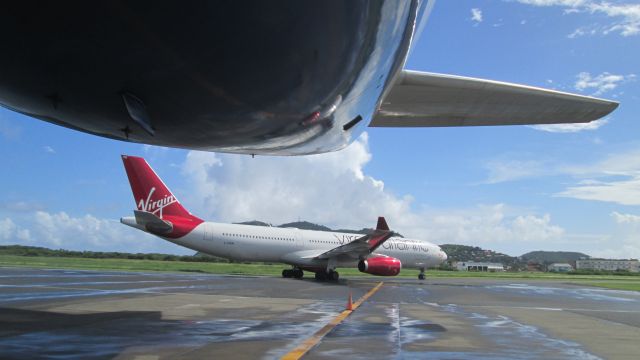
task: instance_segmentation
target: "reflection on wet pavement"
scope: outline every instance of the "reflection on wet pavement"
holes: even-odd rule
[[[313,334],[343,310],[348,292],[356,298],[368,291],[378,280],[370,277],[344,280],[337,284],[264,277],[217,276],[213,275],[44,270],[0,268],[0,358],[19,359],[131,359],[141,355],[181,359],[223,357],[276,359],[286,353]],[[305,358],[322,359],[341,357],[353,359],[568,359],[635,358],[637,340],[640,336],[640,293],[588,288],[558,283],[523,282],[513,283],[489,279],[477,280],[440,279],[424,282],[400,279],[385,279],[385,286],[324,338]]]
[[[522,294],[551,296],[562,297],[571,297],[577,299],[584,299],[598,301],[610,301],[633,302],[638,302],[640,298],[637,292],[618,290],[613,290],[593,288],[577,288],[573,289],[545,286],[536,286],[528,284],[510,284],[504,285],[487,286],[487,288],[499,291],[514,291]]]

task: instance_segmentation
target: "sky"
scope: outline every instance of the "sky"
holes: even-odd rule
[[[163,148],[109,140],[49,124],[0,108],[0,245],[16,244],[80,250],[146,252],[189,254],[193,252],[118,223],[121,216],[131,216],[135,205],[119,155],[143,155],[188,210],[207,220],[221,222],[237,222],[257,219],[274,224],[305,220],[335,228],[360,228],[374,226],[377,216],[384,215],[392,228],[405,236],[434,242],[473,245],[517,256],[532,250],[580,251],[592,256],[612,258],[640,258],[640,61],[640,2],[628,0],[460,0],[438,1],[407,62],[408,69],[499,80],[618,100],[621,106],[605,119],[584,125],[522,126],[412,129],[370,128],[348,148],[334,153],[302,157],[254,157]]]

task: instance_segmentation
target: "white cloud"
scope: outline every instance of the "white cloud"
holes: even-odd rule
[[[616,203],[626,205],[640,205],[640,150],[632,149],[623,152],[610,155],[602,160],[587,165],[571,166],[563,166],[560,171],[581,180],[555,196]]]
[[[613,259],[628,259],[632,258],[637,259],[640,255],[640,247],[637,242],[630,241],[626,241],[622,242],[618,240],[618,245],[614,248],[603,248],[605,247],[596,248],[588,254],[596,258]]]
[[[510,243],[515,242],[522,248],[530,247],[533,242],[536,246],[555,241],[561,239],[565,232],[561,227],[552,224],[550,215],[546,214],[542,216],[528,215],[521,215],[513,216],[505,204],[497,204],[495,205],[480,205],[474,208],[461,210],[434,210],[422,219],[425,227],[422,234],[423,238],[433,241],[473,245],[488,245],[495,248],[504,249],[510,247]]]
[[[640,205],[640,176],[635,176],[629,179],[605,181],[599,182],[592,181],[569,187],[554,196],[572,198],[586,200],[591,200],[607,202],[612,202],[624,205]]]
[[[15,239],[19,241],[28,241],[30,238],[30,233],[28,229],[23,229],[17,226],[13,220],[9,218],[4,219],[0,220],[0,243],[7,244],[11,243]]]
[[[591,31],[581,27],[568,36],[572,38],[585,35],[592,35],[598,33],[606,34],[613,33],[618,33],[624,36],[631,36],[640,34],[640,4],[634,3],[614,3],[606,1],[586,0],[515,0],[520,3],[536,6],[553,6],[564,7],[564,14],[582,13],[599,14],[611,19],[612,22],[604,26],[600,25],[593,26]]]
[[[519,253],[518,245],[558,240],[565,231],[552,223],[549,215],[539,215],[514,210],[503,204],[477,205],[461,209],[433,209],[424,204],[415,204],[412,195],[397,195],[389,191],[382,181],[366,174],[365,167],[371,158],[366,132],[362,137],[341,152],[302,157],[279,158],[267,157],[255,157],[197,152],[193,151],[188,154],[183,169],[189,188],[189,197],[181,200],[190,207],[192,212],[205,218],[223,222],[233,222],[256,219],[276,224],[302,219],[336,228],[358,228],[374,226],[377,216],[384,215],[391,227],[405,235],[438,243],[462,243],[481,246],[491,244]]]
[[[601,95],[614,89],[622,83],[635,80],[636,76],[635,74],[623,75],[618,75],[605,72],[593,77],[589,72],[582,72],[577,75],[577,79],[574,86],[576,90],[582,91],[589,90],[596,90],[593,94],[595,96]]]
[[[193,251],[174,245],[161,239],[119,223],[119,220],[101,219],[89,214],[82,216],[74,217],[64,212],[51,213],[44,211],[36,211],[24,216],[20,216],[18,221],[8,217],[0,221],[0,241],[5,244],[15,244],[67,249],[72,250],[115,251],[138,252],[167,252],[187,254],[193,253]]]
[[[342,226],[363,226],[374,222],[382,207],[390,217],[402,218],[398,215],[408,212],[412,201],[411,197],[396,197],[385,190],[382,182],[364,174],[363,168],[372,158],[368,150],[367,135],[365,134],[358,141],[340,152],[312,156],[284,158],[259,156],[255,157],[197,152],[189,152],[183,170],[188,177],[195,193],[191,196],[197,210],[207,217],[212,217],[222,221],[237,221],[255,219],[264,219],[274,223],[283,223],[303,217],[321,223]]]
[[[186,194],[180,201],[194,213],[206,219],[224,222],[233,222],[256,219],[276,224],[302,219],[338,228],[358,228],[374,226],[377,216],[385,216],[392,227],[404,235],[440,243],[460,243],[483,246],[511,252],[516,256],[525,251],[521,247],[553,243],[563,236],[565,230],[552,223],[549,215],[513,209],[503,204],[475,205],[459,209],[437,209],[415,203],[412,195],[397,195],[388,190],[382,181],[367,174],[365,168],[371,157],[366,133],[349,147],[340,152],[301,157],[255,157],[190,151],[181,167],[188,190],[176,192]],[[191,253],[190,251],[121,224],[117,220],[105,219],[88,214],[77,216],[62,212],[47,212],[22,202],[20,206],[2,207],[9,216],[0,221],[0,242],[7,244],[21,244],[78,250]]]
[[[575,30],[571,33],[566,36],[571,39],[587,35],[594,35],[598,33],[598,29],[591,27],[580,27]]]
[[[614,4],[607,2],[600,2],[598,3],[593,3],[589,5],[588,10],[592,13],[600,12],[610,17],[622,18],[622,21],[612,24],[604,30],[605,35],[612,32],[619,32],[621,35],[626,36],[636,35],[640,33],[640,4]]]
[[[596,130],[605,125],[610,121],[607,119],[602,119],[584,123],[555,124],[532,125],[528,126],[536,130],[555,133],[573,133],[583,131]]]
[[[564,190],[557,192],[553,196],[595,201],[609,202],[625,205],[640,205],[640,150],[636,148],[610,155],[598,161],[579,165],[537,160],[521,160],[510,158],[500,158],[489,161],[486,166],[487,172],[487,178],[483,183],[492,184],[537,177],[556,176],[562,176],[569,177],[571,182]]]
[[[477,24],[477,23],[481,23],[483,21],[483,17],[482,10],[478,8],[472,8],[471,11],[471,17],[470,19]]]
[[[583,165],[564,166],[562,172],[581,178],[598,178],[614,176],[632,177],[640,174],[640,149],[636,148],[632,148],[622,152],[611,154],[600,160]]]
[[[593,255],[606,258],[636,258],[640,257],[640,233],[640,216],[638,215],[622,213],[615,211],[610,214],[616,224],[616,227],[612,236],[612,238],[615,242],[616,247],[605,247],[601,246],[595,250]]]
[[[146,144],[142,144],[142,149],[144,153],[148,156],[159,156],[167,153],[170,149],[171,148],[160,146]]]
[[[44,145],[43,150],[48,153],[54,154],[57,152],[50,146],[45,146]]]
[[[516,0],[521,3],[526,4],[537,6],[559,6],[576,7],[583,6],[589,0]]]
[[[638,215],[628,214],[624,214],[615,211],[611,213],[611,216],[615,219],[616,223],[620,224],[631,223],[636,223],[640,224],[640,216]]]
[[[512,181],[544,175],[545,164],[543,162],[536,160],[520,160],[502,159],[489,161],[485,166],[488,171],[488,176],[484,183],[489,184],[495,184],[505,182]]]

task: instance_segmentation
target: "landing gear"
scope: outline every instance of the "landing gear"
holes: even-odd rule
[[[339,273],[337,271],[333,270],[331,270],[327,275],[330,280],[336,282],[339,280]]]
[[[338,272],[334,270],[330,270],[328,273],[324,271],[319,271],[315,273],[315,279],[318,281],[324,281],[328,280],[330,281],[337,282],[339,279],[339,274]]]
[[[304,274],[302,270],[298,268],[294,268],[296,269],[286,269],[282,271],[282,277],[287,278],[294,278],[299,279],[303,278]]]
[[[425,280],[425,275],[424,270],[425,272],[424,268],[421,268],[420,270],[420,274],[418,275],[418,279],[421,280]]]

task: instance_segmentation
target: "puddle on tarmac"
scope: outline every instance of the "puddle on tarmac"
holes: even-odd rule
[[[143,315],[104,321],[98,325],[69,327],[47,331],[31,332],[19,335],[0,338],[0,349],[2,349],[2,358],[31,359],[45,358],[50,359],[110,359],[129,347],[151,346],[155,348],[170,347],[197,347],[210,343],[248,340],[259,341],[290,339],[295,343],[313,334],[339,313],[342,304],[322,302],[305,306],[276,321],[218,319],[191,321],[162,320],[156,317],[151,318]],[[274,358],[283,354],[285,350],[280,350],[266,356]]]
[[[537,286],[526,284],[509,284],[507,285],[496,285],[486,286],[486,288],[498,291],[514,291],[520,294],[527,295],[532,295],[555,296],[564,298],[569,297],[577,299],[586,299],[596,301],[634,302],[640,301],[640,294],[631,291],[588,288],[563,288],[547,286]]]
[[[324,338],[328,346],[314,350],[314,355],[323,358],[343,357],[353,359],[370,359],[372,355],[363,343],[386,344],[375,354],[381,358],[410,359],[515,359],[583,359],[596,360],[598,357],[584,350],[581,344],[551,337],[541,331],[537,327],[520,323],[506,316],[491,316],[475,312],[469,312],[455,304],[441,305],[424,302],[425,306],[468,319],[468,326],[490,346],[480,351],[411,351],[411,344],[426,343],[436,340],[446,340],[449,331],[443,326],[434,322],[419,320],[403,316],[401,308],[397,303],[377,304],[360,308]],[[370,317],[380,313],[384,314],[387,321],[374,320]]]
[[[475,312],[469,312],[454,304],[438,306],[445,311],[464,316],[469,319],[482,334],[484,338],[494,342],[497,346],[493,355],[499,358],[524,359],[584,359],[595,360],[600,358],[585,351],[579,343],[550,337],[534,326],[520,323],[504,315],[490,316]]]

